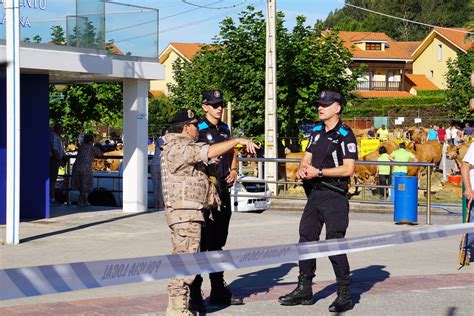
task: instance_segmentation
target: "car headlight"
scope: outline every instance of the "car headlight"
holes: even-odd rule
[[[241,183],[236,182],[232,188],[232,191],[230,192],[245,192],[246,190],[243,184]]]

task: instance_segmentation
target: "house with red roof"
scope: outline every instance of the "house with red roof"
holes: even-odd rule
[[[159,62],[164,66],[165,72],[165,76],[163,80],[156,80],[150,82],[150,94],[154,96],[163,95],[169,95],[168,84],[174,83],[172,66],[177,59],[181,59],[190,62],[194,55],[201,50],[201,48],[206,44],[198,43],[185,43],[171,42],[162,52],[159,56]]]

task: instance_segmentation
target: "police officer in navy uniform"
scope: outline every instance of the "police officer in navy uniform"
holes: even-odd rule
[[[216,185],[221,203],[218,209],[212,209],[205,213],[205,224],[202,230],[201,245],[201,251],[206,251],[221,250],[226,243],[231,215],[231,204],[230,189],[237,179],[237,172],[238,166],[237,157],[234,151],[229,151],[216,159],[209,161],[208,170],[208,174],[212,182]],[[217,90],[206,90],[203,95],[202,107],[206,114],[204,118],[198,123],[199,133],[199,138],[198,142],[204,142],[212,145],[213,144],[228,140],[230,137],[230,130],[228,125],[221,121],[222,114],[225,104],[222,93]],[[211,289],[209,302],[213,305],[236,305],[243,304],[242,299],[233,296],[230,288],[225,284],[223,271],[222,272],[210,273]],[[201,291],[202,277],[197,275],[191,287],[191,303],[195,309],[202,312],[205,311]]]
[[[345,103],[343,96],[340,92],[332,91],[323,91],[317,101],[319,118],[321,122],[316,125],[297,173],[297,177],[303,180],[308,196],[308,200],[301,219],[299,229],[299,242],[305,242],[318,241],[323,225],[326,229],[326,239],[333,239],[344,238],[348,224],[349,203],[347,196],[349,177],[353,174],[357,157],[357,142],[352,130],[339,119]],[[335,273],[338,286],[337,298],[329,307],[329,312],[343,312],[353,308],[350,287],[351,281],[349,265],[346,254],[329,257]],[[312,280],[315,275],[316,267],[316,259],[298,261],[300,272],[296,289],[290,293],[279,298],[279,302],[283,305],[312,304],[313,295],[312,288]]]

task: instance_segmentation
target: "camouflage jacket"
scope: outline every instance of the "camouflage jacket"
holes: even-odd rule
[[[170,133],[163,136],[164,142],[162,147],[161,160],[161,172],[162,178],[163,194],[166,207],[166,214],[168,225],[171,225],[182,222],[195,221],[203,221],[202,209],[207,208],[218,202],[217,193],[214,186],[210,182],[206,172],[209,145],[202,143],[197,143],[189,136],[178,133]]]

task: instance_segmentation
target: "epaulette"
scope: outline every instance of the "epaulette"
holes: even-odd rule
[[[220,128],[224,129],[225,130],[229,130],[229,126],[225,123],[221,121]]]
[[[343,124],[339,127],[338,131],[341,135],[345,137],[346,136],[349,134],[349,127],[347,125]]]
[[[199,130],[203,130],[209,127],[207,123],[204,121],[203,121],[198,124],[198,128]]]
[[[323,123],[318,123],[317,125],[313,127],[312,131],[314,132],[317,131],[321,131],[323,127]]]

